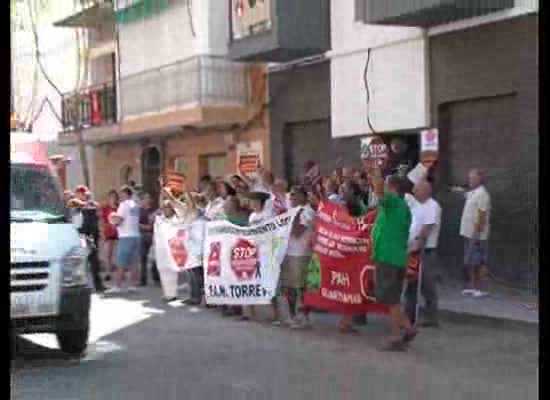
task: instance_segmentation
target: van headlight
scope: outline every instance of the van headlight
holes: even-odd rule
[[[87,263],[88,251],[85,247],[77,246],[70,250],[61,260],[62,266],[62,284],[65,286],[82,286],[87,284]]]

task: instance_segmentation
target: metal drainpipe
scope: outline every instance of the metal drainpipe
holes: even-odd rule
[[[432,122],[431,103],[431,61],[430,44],[430,40],[427,29],[423,29],[424,46],[424,58],[425,66],[424,70],[425,78],[425,84],[424,88],[425,94],[426,120],[426,126],[431,128],[433,121]]]

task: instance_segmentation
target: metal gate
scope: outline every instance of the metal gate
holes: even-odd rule
[[[442,150],[442,177],[444,185],[466,184],[468,170],[475,167],[484,169],[488,175],[486,185],[491,196],[492,203],[489,269],[495,277],[518,286],[531,287],[535,286],[536,272],[538,268],[538,243],[536,239],[538,212],[535,192],[536,174],[534,164],[524,150],[525,146],[517,127],[516,96],[512,94],[503,96],[463,101],[444,105],[439,109]],[[463,248],[463,243],[459,235],[459,228],[464,199],[444,190],[439,195],[443,211],[440,250],[446,264],[456,272],[461,271]]]

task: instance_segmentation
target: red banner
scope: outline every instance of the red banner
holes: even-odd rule
[[[325,310],[337,313],[348,314],[387,313],[387,306],[376,303],[375,292],[375,267],[371,259],[371,233],[376,216],[376,210],[372,210],[362,217],[351,217],[345,208],[334,203],[328,202],[322,202],[317,213],[313,244],[314,253],[318,257],[320,266],[320,287],[318,291],[309,291],[305,294],[304,301],[306,307]],[[411,257],[409,271],[411,272],[410,279],[415,279],[418,268],[418,257]]]

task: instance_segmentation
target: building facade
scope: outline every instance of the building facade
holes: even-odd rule
[[[275,173],[290,179],[298,177],[306,160],[319,161],[324,174],[336,166],[360,165],[361,139],[377,134],[388,144],[397,137],[408,145],[413,163],[418,161],[420,130],[438,127],[440,134],[440,162],[436,175],[436,195],[444,209],[440,248],[443,262],[451,276],[461,274],[462,243],[457,231],[464,200],[452,196],[447,189],[450,185],[465,184],[468,169],[475,167],[486,169],[488,173],[488,187],[493,199],[493,206],[490,271],[497,277],[523,287],[537,287],[536,274],[538,270],[537,209],[538,86],[537,59],[538,2],[531,0],[503,0],[472,2],[466,8],[461,1],[436,1],[396,2],[390,6],[383,0],[332,1],[329,5],[321,1],[303,3],[312,8],[308,13],[329,24],[330,39],[322,45],[311,42],[307,35],[290,46],[286,37],[298,37],[303,16],[284,1],[271,0],[271,15],[257,30],[252,30],[230,47],[229,55],[237,60],[272,62],[269,74],[269,104],[272,162]],[[322,38],[326,28],[317,27],[317,37]],[[291,11],[296,13],[289,23],[286,17]],[[280,32],[284,20],[284,34]]]
[[[458,234],[463,201],[447,190],[449,186],[465,184],[468,170],[475,167],[487,170],[487,186],[492,196],[492,235],[490,239],[490,271],[496,277],[520,287],[537,288],[538,256],[537,154],[538,142],[538,2],[529,0],[495,0],[462,7],[460,1],[395,2],[391,7],[379,0],[358,0],[346,11],[341,8],[332,10],[333,40],[347,47],[348,54],[340,58],[334,44],[332,62],[332,135],[373,134],[364,121],[366,98],[358,96],[366,68],[352,60],[370,58],[371,63],[369,112],[373,127],[382,134],[404,130],[416,135],[421,128],[438,127],[440,134],[440,161],[436,175],[436,195],[444,210],[440,246],[442,262],[451,274],[459,276],[461,272],[463,243]],[[352,7],[355,18],[351,18]]]
[[[84,11],[82,15],[74,15],[65,20],[65,24],[78,20],[89,29],[92,38],[90,52],[96,54],[95,62],[91,64],[93,85],[85,94],[87,112],[83,132],[83,140],[94,148],[93,190],[100,196],[130,180],[142,183],[146,190],[154,193],[158,191],[158,178],[165,170],[175,170],[186,175],[191,187],[196,186],[200,176],[208,174],[223,177],[237,171],[237,153],[243,148],[254,148],[264,165],[269,166],[269,138],[267,132],[267,118],[264,108],[266,86],[263,65],[249,65],[228,60],[226,56],[229,31],[229,5],[213,0],[194,2],[183,0],[139,0],[141,1],[98,2]],[[77,138],[74,128],[69,125],[59,136],[65,144],[72,144]]]

